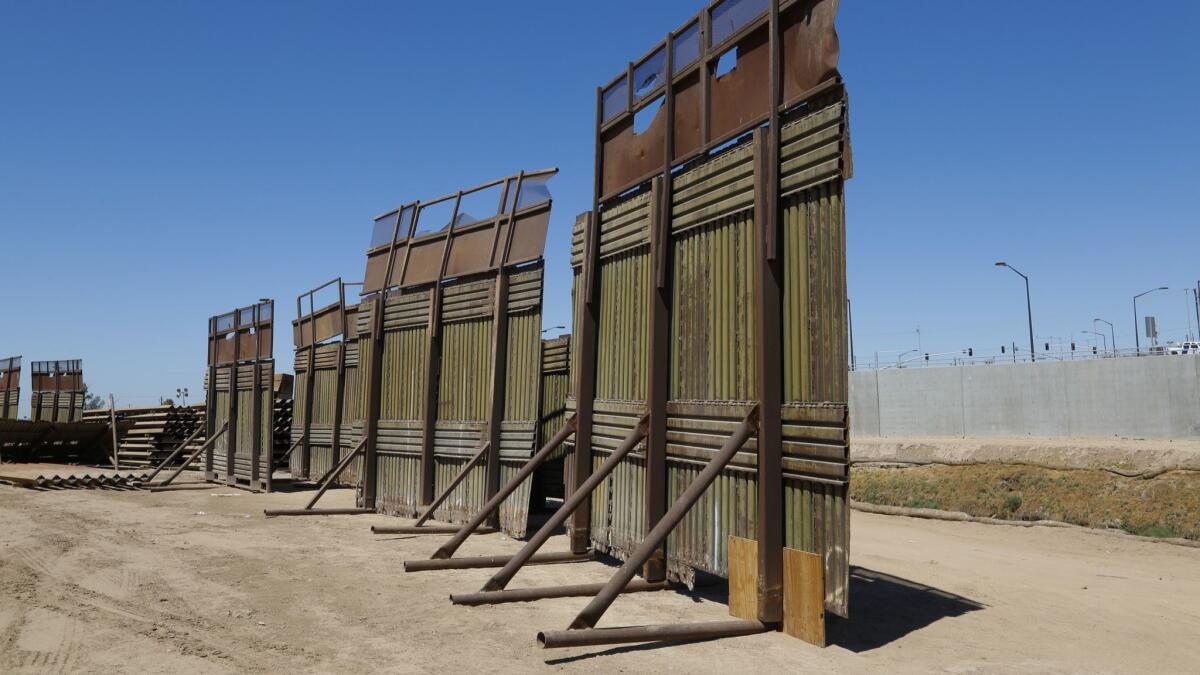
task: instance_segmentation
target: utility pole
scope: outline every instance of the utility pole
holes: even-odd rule
[[[994,264],[998,267],[1004,267],[1009,269],[1023,278],[1025,283],[1027,304],[1027,311],[1031,362],[1036,362],[1036,350],[1034,346],[1034,335],[1032,323],[1031,304],[1030,296],[1029,279],[1027,276],[1005,262],[1001,261]]]
[[[1168,287],[1163,286],[1146,291],[1142,293],[1138,294],[1133,297],[1134,324],[1135,330],[1135,356],[1140,356],[1140,335],[1138,323],[1137,299],[1145,295],[1158,291],[1164,291],[1168,290]]]
[[[1093,318],[1093,329],[1097,321],[1109,325],[1110,329],[1110,337],[1112,338],[1110,342],[1114,355],[1116,354],[1117,348],[1115,342],[1115,329],[1112,323],[1103,319],[1097,318]]]

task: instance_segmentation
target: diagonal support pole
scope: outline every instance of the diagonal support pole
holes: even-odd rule
[[[161,463],[154,470],[144,481],[148,483],[155,477],[168,465],[182,453],[186,447],[205,431],[204,426],[200,426],[185,440]]]
[[[594,628],[597,622],[635,576],[640,568],[666,539],[672,530],[681,522],[688,512],[756,430],[759,416],[759,407],[756,403],[731,436],[653,528],[604,587],[578,615],[568,628],[573,630]]]
[[[350,464],[361,452],[366,443],[366,438],[363,438],[350,453],[349,453],[332,468],[327,473],[322,479],[320,487],[318,491],[304,508],[304,510],[311,510],[329,488],[333,482]]]
[[[278,461],[278,465],[282,465],[284,462],[288,461],[292,453],[307,439],[307,433],[302,433],[292,444],[286,452],[282,455]]]
[[[470,471],[486,457],[491,445],[490,441],[485,441],[478,452],[473,456],[444,490],[426,509],[424,513],[420,516],[413,527],[420,528],[433,514],[436,510],[453,492],[456,487],[466,478]]]
[[[527,462],[509,482],[503,487],[449,540],[434,553],[431,559],[449,559],[453,554],[510,495],[570,436],[576,431],[576,416],[572,415],[558,432],[531,458]]]
[[[523,548],[481,588],[481,592],[503,590],[520,569],[591,495],[600,484],[647,435],[649,426],[649,415],[643,415],[627,436],[598,469],[593,472],[587,479],[544,524]]]
[[[164,487],[168,485],[185,470],[205,451],[219,438],[228,430],[228,421],[220,429],[189,457],[165,480],[154,487]]]

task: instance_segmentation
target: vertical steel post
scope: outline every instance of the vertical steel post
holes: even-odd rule
[[[309,311],[306,319],[303,312],[302,301],[298,298],[297,307],[300,313],[301,345],[307,345],[307,374],[305,384],[305,399],[303,410],[302,472],[305,478],[311,478],[312,457],[311,450],[313,398],[315,390],[315,332],[312,327],[314,302],[310,292],[309,297]],[[310,337],[305,339],[305,327],[307,323]]]
[[[381,411],[382,365],[384,331],[383,326],[384,301],[386,290],[376,295],[371,301],[371,357],[368,381],[366,406],[364,412],[362,439],[363,447],[361,484],[362,484],[361,508],[375,508],[376,494],[378,427]],[[360,351],[360,367],[363,356]]]
[[[670,287],[667,277],[670,243],[668,219],[669,211],[669,183],[660,176],[654,178],[651,185],[650,214],[651,266],[653,280],[649,289],[649,353],[647,399],[649,419],[645,459],[645,531],[649,532],[667,511],[667,492],[666,433],[670,354],[669,334],[670,324]],[[666,545],[657,547],[645,564],[643,574],[647,581],[660,581],[666,578]]]
[[[757,478],[758,486],[758,594],[758,617],[761,622],[782,621],[783,554],[782,399],[782,301],[783,271],[780,257],[779,188],[779,107],[781,100],[779,25],[779,0],[771,0],[769,27],[771,109],[768,126],[755,131],[755,172],[756,278],[756,323],[758,342],[756,354],[759,406]]]
[[[576,425],[574,454],[567,492],[575,492],[585,483],[592,470],[592,441],[599,313],[599,200],[602,193],[603,164],[600,129],[603,119],[603,89],[596,88],[596,128],[594,140],[593,210],[585,216],[582,297],[574,300],[581,308],[579,325],[576,391]],[[571,552],[582,553],[590,548],[591,499],[573,513],[568,525]]]
[[[489,446],[486,464],[486,497],[491,498],[500,488],[500,475],[501,435],[506,393],[508,338],[508,315],[509,275],[502,262],[497,274],[494,301],[492,357],[492,376],[489,419],[487,430]],[[493,527],[499,524],[499,510],[489,516],[488,524]]]

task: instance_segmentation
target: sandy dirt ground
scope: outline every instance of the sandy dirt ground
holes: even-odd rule
[[[210,486],[165,493],[98,491],[35,492],[0,485],[0,672],[213,673],[236,672],[519,672],[551,669],[580,672],[799,672],[817,669],[842,672],[1198,672],[1200,665],[1200,550],[1068,530],[941,522],[853,513],[851,619],[831,625],[832,646],[820,650],[777,633],[681,645],[631,645],[546,651],[534,646],[537,630],[564,628],[587,600],[576,598],[477,608],[452,607],[447,594],[477,590],[490,570],[403,573],[402,560],[429,556],[443,537],[372,536],[369,525],[403,522],[377,515],[264,519],[261,509],[302,506],[308,492],[257,495]],[[693,594],[670,592],[634,594],[617,600],[601,626],[727,619],[720,587]],[[604,581],[614,569],[601,562],[526,568],[511,587]],[[520,544],[494,533],[470,540],[461,555],[514,553]],[[352,505],[351,490],[328,494],[324,506]],[[558,536],[546,550],[563,550],[564,540]]]

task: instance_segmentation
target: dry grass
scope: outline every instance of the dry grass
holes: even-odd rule
[[[1053,470],[1022,466],[990,464],[963,466],[928,466],[905,468],[858,467],[853,468],[850,492],[853,499],[874,504],[964,512],[972,515],[1021,520],[1054,520],[1098,528],[1118,528],[1141,536],[1200,538],[1200,473],[1183,471],[1171,472],[1153,479],[1124,478],[1104,471],[1084,470]]]

